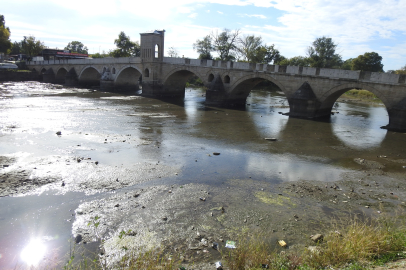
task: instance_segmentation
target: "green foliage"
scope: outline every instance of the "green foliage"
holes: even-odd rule
[[[45,47],[44,43],[39,40],[35,40],[37,39],[33,36],[27,36],[29,37],[24,36],[24,38],[21,42],[22,48],[24,53],[31,57],[34,56],[38,55]]]
[[[138,41],[134,42],[131,41],[129,36],[128,36],[122,31],[121,31],[117,39],[114,40],[114,43],[116,46],[118,48],[109,53],[111,56],[116,57],[136,57],[140,56],[141,49]]]
[[[16,42],[16,41],[12,43],[11,49],[9,53],[10,54],[14,55],[17,54],[23,54],[23,52],[22,43],[20,42]]]
[[[199,59],[206,59],[210,60],[213,59],[211,53],[214,49],[214,47],[212,44],[212,39],[210,35],[208,35],[201,40],[196,40],[196,43],[193,44],[193,49],[197,51],[199,54]]]
[[[342,63],[341,56],[335,52],[337,46],[332,39],[324,36],[316,39],[312,44],[312,46],[309,46],[307,50],[307,54],[310,61],[310,67],[329,68],[336,68],[340,67]]]
[[[236,30],[232,32],[228,29],[224,29],[220,34],[211,32],[211,37],[213,41],[213,45],[214,49],[218,54],[219,55],[218,60],[227,61],[234,61],[236,58],[236,54],[238,38],[240,33],[240,30]]]
[[[260,63],[270,63],[279,57],[280,57],[279,51],[275,48],[273,44],[269,46],[262,44],[262,37],[257,37],[253,35],[243,36],[244,37],[239,39],[238,46],[236,49],[241,57],[243,61],[249,62]]]
[[[260,58],[256,55],[260,52],[260,49],[262,45],[262,40],[261,36],[257,37],[254,35],[245,35],[241,38],[239,38],[239,45],[237,49],[240,54],[241,54],[242,58],[242,60],[249,62],[254,62],[254,59]]]
[[[296,57],[288,58],[290,59],[285,58],[277,63],[280,65],[300,66],[309,67],[310,65],[310,59],[306,57],[300,56],[294,56]]]
[[[406,75],[406,64],[405,66],[398,70],[394,71],[395,74],[401,74]]]
[[[5,19],[3,15],[0,15],[0,52],[7,53],[11,48],[12,44],[10,40],[10,30],[9,28],[5,26]]]
[[[71,41],[73,42],[69,42],[67,46],[63,49],[68,50],[69,50],[74,53],[88,54],[88,49],[82,42],[76,41]]]
[[[341,66],[341,69],[348,70],[352,70],[352,63],[354,59],[355,58],[350,58],[346,60],[345,60]]]
[[[381,63],[382,59],[382,58],[378,53],[374,52],[368,52],[363,55],[360,55],[352,61],[352,70],[358,70],[376,72],[383,72],[383,64]]]

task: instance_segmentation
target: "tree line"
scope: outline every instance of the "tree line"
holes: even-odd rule
[[[193,48],[199,55],[199,59],[248,62],[270,64],[325,68],[334,68],[348,70],[359,70],[377,72],[383,72],[382,56],[375,52],[367,52],[355,58],[343,60],[341,55],[336,52],[337,44],[329,37],[324,36],[317,38],[307,47],[305,56],[297,56],[289,58],[285,57],[276,49],[274,44],[269,45],[264,42],[261,36],[249,35],[243,35],[240,30],[234,30],[224,29],[222,32],[214,31],[193,43]],[[25,54],[30,57],[38,55],[46,48],[45,44],[33,36],[26,36],[19,42],[10,42],[10,28],[5,26],[5,19],[3,15],[0,15],[0,51],[9,54]],[[115,57],[136,57],[140,56],[141,48],[138,41],[132,41],[122,30],[114,41],[116,48],[105,52],[92,54],[92,58]],[[81,41],[71,41],[64,49],[76,53],[88,54],[88,49]],[[179,51],[174,47],[170,47],[166,54],[172,57],[179,57]],[[398,70],[390,70],[386,72],[398,74],[406,74],[406,65]],[[217,53],[217,57],[213,57],[213,53]]]
[[[337,44],[329,37],[323,36],[315,39],[306,50],[306,55],[287,58],[280,54],[279,50],[275,48],[274,44],[269,45],[264,44],[261,36],[249,35],[242,35],[239,29],[232,31],[225,29],[221,32],[212,32],[201,39],[197,39],[193,46],[194,50],[199,54],[199,59],[203,59],[231,61],[249,62],[269,64],[298,66],[324,68],[332,68],[348,70],[359,70],[377,72],[384,72],[382,62],[382,58],[377,52],[367,52],[354,58],[343,60],[341,55],[336,52]],[[406,74],[406,65],[398,70],[391,70],[387,72],[398,74]],[[217,57],[213,57],[213,52],[217,53]]]

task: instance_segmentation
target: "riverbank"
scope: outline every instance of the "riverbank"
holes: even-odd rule
[[[41,77],[38,73],[27,70],[0,70],[0,82],[4,82],[11,81],[15,82],[24,81],[38,81],[42,80],[42,75]]]

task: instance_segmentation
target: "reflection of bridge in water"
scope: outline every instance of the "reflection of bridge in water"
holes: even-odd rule
[[[32,70],[42,73],[44,82],[63,83],[67,85],[98,86],[104,91],[125,90],[138,90],[140,79],[142,75],[142,92],[143,96],[160,97],[184,97],[186,82],[194,75],[200,78],[207,88],[206,95],[206,103],[216,105],[244,105],[248,95],[255,85],[263,81],[270,81],[279,87],[285,94],[288,100],[290,109],[290,117],[311,118],[330,117],[332,108],[337,98],[350,89],[365,89],[375,94],[385,105],[389,115],[388,129],[401,131],[406,129],[406,88],[405,75],[357,71],[291,66],[284,66],[223,61],[164,57],[164,30],[141,34],[141,57],[91,59],[75,60],[62,60],[35,62],[28,62],[28,67]]]

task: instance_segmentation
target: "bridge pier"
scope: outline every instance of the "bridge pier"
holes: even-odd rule
[[[299,118],[329,118],[331,114],[331,108],[327,108],[321,109],[321,102],[317,98],[308,82],[304,82],[301,86],[295,93],[294,95],[288,98],[290,109],[289,116]]]
[[[65,85],[68,86],[77,86],[78,84],[78,77],[74,69],[75,68],[71,68],[67,74],[65,76]]]
[[[222,106],[227,105],[227,100],[226,102],[227,97],[224,85],[220,76],[218,75],[217,74],[208,87],[206,91],[206,101],[205,103],[209,105],[213,105]],[[245,100],[244,103],[245,105]]]
[[[43,82],[48,83],[54,83],[55,81],[55,74],[52,69],[53,68],[49,68],[44,74],[43,72]]]
[[[405,98],[395,106],[392,108],[388,108],[389,124],[383,128],[393,131],[395,131],[406,132],[406,98]]]
[[[184,97],[185,93],[185,86],[175,85],[166,85],[164,86],[161,82],[157,81],[147,81],[143,80],[142,83],[142,94],[143,96],[161,98],[180,98]]]

